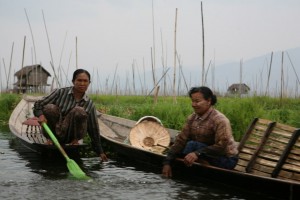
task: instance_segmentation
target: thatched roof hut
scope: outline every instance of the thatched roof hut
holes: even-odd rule
[[[41,91],[41,88],[45,86],[49,86],[49,84],[47,84],[48,77],[52,75],[40,65],[38,64],[36,65],[32,65],[23,67],[23,68],[15,73],[15,75],[18,79],[16,83],[14,83],[14,90],[20,91],[24,92],[29,90],[32,91],[36,92]]]
[[[238,83],[239,84],[232,84],[227,90],[229,93],[234,94],[248,94],[249,90],[250,92],[250,87],[243,83],[242,84]]]

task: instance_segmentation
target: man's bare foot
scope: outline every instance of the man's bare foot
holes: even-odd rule
[[[47,139],[47,141],[43,144],[48,145],[53,145],[53,142],[51,140]]]

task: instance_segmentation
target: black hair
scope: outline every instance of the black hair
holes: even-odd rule
[[[208,100],[211,99],[211,105],[215,105],[217,102],[217,98],[215,94],[213,94],[212,90],[210,88],[203,86],[199,87],[193,87],[189,90],[188,94],[191,99],[192,94],[199,92],[200,93],[203,95],[204,99]]]
[[[72,82],[74,82],[78,74],[84,73],[87,74],[87,75],[89,79],[90,82],[90,73],[86,70],[82,69],[78,69],[74,71],[73,75]]]

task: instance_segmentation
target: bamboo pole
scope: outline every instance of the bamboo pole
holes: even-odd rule
[[[296,84],[297,82],[300,86],[300,81],[297,73],[293,64],[293,62],[292,62],[288,52],[286,52],[287,55],[291,64],[297,80]]]
[[[69,69],[71,60],[72,52],[71,50],[68,63],[67,72],[65,73],[69,74]],[[67,80],[70,86],[71,84],[71,83],[67,77],[66,80],[65,85],[67,85]]]
[[[146,79],[145,66],[145,62],[143,57],[143,72],[144,84],[143,82],[145,90],[144,92],[145,92],[146,95],[147,90],[146,85]],[[143,94],[144,94],[144,93],[143,93]]]
[[[12,62],[13,52],[14,47],[14,43],[13,41],[11,52],[10,62],[8,76],[7,82],[7,86],[6,90],[8,91],[8,87],[9,83],[11,70],[12,66]]]
[[[58,87],[60,87],[60,83],[56,74],[56,72],[53,64],[50,60],[50,65],[54,73],[54,78],[52,84],[52,88],[53,86],[54,80],[56,80],[56,82],[58,85]]]
[[[215,91],[216,91],[215,88],[215,49],[214,51],[214,55],[212,67],[211,73],[212,77],[212,90]]]
[[[35,45],[33,33],[30,22],[26,9],[24,9],[26,15],[27,21],[29,26],[32,39],[34,52],[34,59],[36,65],[37,63],[36,49]]]
[[[76,47],[75,46],[76,50],[76,69],[78,69],[78,51],[77,44],[78,46],[77,37],[76,35],[76,45],[75,43]]]
[[[26,40],[26,36],[24,36],[23,50],[22,57],[21,72],[20,82],[19,89],[19,93],[23,94],[21,93],[23,93],[22,90],[22,84],[23,72],[24,62],[25,50]]]
[[[180,73],[184,81],[185,86],[186,88],[187,93],[189,89],[187,84],[186,79],[183,72],[182,67],[181,60],[180,62],[179,58],[177,53],[177,57],[179,65]]]
[[[268,75],[267,84],[265,94],[265,96],[267,96],[269,92],[269,87],[270,77],[272,64],[273,56],[273,52],[271,52],[270,67],[269,65]]]
[[[61,65],[63,53],[64,52],[65,44],[67,36],[67,31],[64,38],[64,40],[60,56],[58,68],[60,72],[62,70],[64,73],[65,77],[67,77],[67,74],[66,74]],[[63,76],[58,76],[61,77],[61,82],[63,82],[62,77]],[[65,78],[67,79],[69,78]]]
[[[2,58],[4,69],[4,70],[6,81],[7,83],[8,77],[6,67],[4,58]]]
[[[281,77],[280,92],[280,102],[282,103],[283,96],[284,82],[284,73],[283,66],[284,52],[282,52],[281,68]]]
[[[155,72],[154,63],[153,58],[154,60],[153,56],[153,52],[152,47],[150,48],[151,52],[151,67],[152,71],[153,85],[156,85],[156,81]]]
[[[163,69],[163,73],[164,73],[166,66],[164,60],[164,53],[163,42],[162,29],[161,31],[161,42],[162,54],[161,58]],[[164,77],[163,90],[163,95],[166,96],[166,88],[164,87],[166,87],[165,83],[165,79]]]
[[[133,91],[134,95],[136,95],[135,81],[135,71],[134,62],[133,60],[132,67],[132,77]]]
[[[207,80],[208,73],[212,62],[211,59],[208,65],[207,69],[205,73],[205,76],[204,81],[205,79],[204,84],[206,85],[208,81]]]
[[[111,89],[111,94],[113,94],[113,90],[116,78],[117,68],[118,68],[118,64],[117,63],[115,70],[112,84]]]
[[[88,88],[90,91],[90,93],[93,93],[93,87],[94,89],[93,84],[93,82],[91,82]],[[91,81],[94,80],[94,73],[95,75],[94,66],[93,68],[91,78],[90,82]]]
[[[135,64],[137,71],[138,75],[140,84],[141,86],[141,94],[143,94],[144,88],[141,77],[138,65],[136,61],[135,60]]]
[[[152,1],[152,19],[153,35],[153,53],[152,57],[153,63],[153,71],[154,75],[153,73],[154,79],[154,85],[156,85],[156,73],[155,75],[156,67],[156,59],[155,44],[155,28],[154,23],[155,25],[154,14],[154,5],[153,0]]]
[[[1,61],[0,64],[0,75],[1,73],[0,78],[0,96],[2,93],[2,79],[1,74],[2,76],[1,67]]]
[[[181,87],[181,82],[182,76],[180,75],[181,73],[180,74],[181,68],[181,61],[179,56],[177,52],[176,54],[177,55],[176,58],[177,56],[178,66],[178,75],[177,79],[178,77],[177,86],[177,90],[176,94],[178,94],[175,96],[179,96]]]
[[[155,106],[157,103],[158,95],[160,87],[159,85],[156,87],[155,88],[154,101]]]
[[[173,103],[175,104],[177,102],[176,97],[176,54],[177,52],[176,47],[176,43],[177,27],[177,13],[178,9],[176,7],[175,19],[175,23],[174,38],[174,66],[173,81]]]
[[[170,68],[168,68],[162,76],[157,83],[147,95],[145,98],[145,99],[151,94],[154,89],[156,89],[156,88],[160,82],[166,75],[168,71]]]
[[[202,29],[202,41],[203,45],[202,47],[203,51],[202,54],[203,52],[202,57],[202,85],[204,85],[204,81],[205,69],[205,47],[204,32],[204,22],[203,15],[203,11],[202,0],[201,2],[201,13]]]
[[[61,87],[60,83],[56,74],[56,73],[54,65],[53,58],[52,54],[50,41],[48,33],[45,19],[43,10],[42,9],[43,20],[44,24],[47,37],[48,43],[50,54],[51,60],[50,64],[53,70],[56,82],[57,82],[58,87]]]
[[[240,77],[239,92],[239,98],[241,98],[242,90],[242,86],[243,80],[242,80],[243,66],[243,59],[241,59],[240,62]]]
[[[125,95],[130,95],[131,92],[129,83],[128,72],[126,72],[126,77],[125,90]]]

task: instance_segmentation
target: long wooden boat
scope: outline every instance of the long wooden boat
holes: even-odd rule
[[[43,153],[51,151],[57,151],[57,148],[53,145],[49,145],[45,144],[46,140],[45,136],[41,133],[41,127],[36,118],[33,114],[33,109],[34,102],[43,97],[40,96],[28,96],[24,95],[20,102],[16,106],[11,115],[9,121],[9,127],[11,131],[21,143],[23,145],[27,148],[35,152],[39,153]],[[82,147],[87,146],[81,140],[79,145],[62,145],[65,150],[71,152],[75,152]]]
[[[197,162],[194,163],[192,167],[185,167],[183,163],[182,159],[177,159],[174,164],[174,168],[179,170],[173,172],[173,176],[179,173],[189,176],[193,179],[197,177],[201,179],[203,178],[227,184],[258,193],[265,194],[269,194],[277,198],[288,199],[300,199],[300,148],[299,129],[282,124],[263,119],[254,119],[239,144],[239,161],[235,169],[231,170],[223,169]],[[163,145],[156,139],[149,143],[145,142],[146,138],[152,137],[154,131],[149,128],[152,125],[142,123],[150,123],[146,116],[145,120],[138,122],[104,114],[98,116],[102,140],[117,153],[122,156],[139,163],[148,164],[145,166],[155,165],[161,168],[163,159],[165,158],[165,151],[168,147]],[[170,146],[179,132],[171,129],[166,129],[170,136]],[[138,138],[140,144],[136,143],[132,144],[132,137]],[[139,138],[138,133],[141,134]]]

